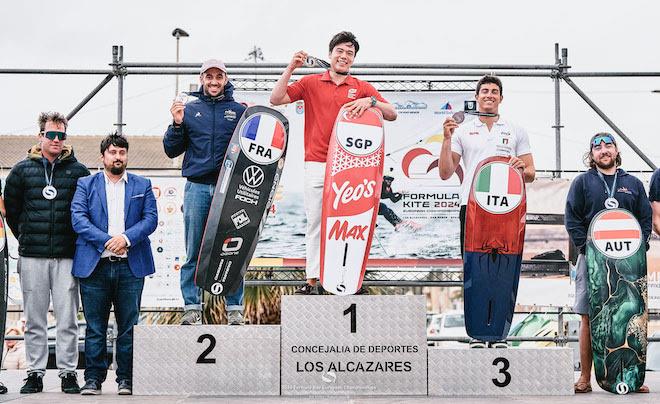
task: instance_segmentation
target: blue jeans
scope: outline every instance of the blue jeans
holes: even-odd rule
[[[138,323],[141,297],[144,284],[144,278],[135,277],[131,271],[127,261],[117,262],[112,263],[102,259],[90,276],[86,278],[79,278],[84,315],[86,320],[85,353],[86,368],[84,372],[85,380],[96,380],[102,383],[106,378],[108,365],[107,360],[107,338],[108,321],[111,305],[114,306],[115,319],[117,326],[117,335],[115,356],[117,362],[116,381],[127,380],[132,382],[133,352],[133,326]]]
[[[187,181],[185,187],[183,212],[184,216],[184,228],[187,260],[180,270],[180,285],[184,302],[184,310],[201,310],[201,289],[196,286],[194,282],[196,267],[201,243],[215,187],[214,185],[200,184]],[[244,289],[243,280],[235,293],[225,297],[226,310],[238,310],[243,311],[243,297]]]

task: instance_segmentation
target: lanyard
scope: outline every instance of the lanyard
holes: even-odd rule
[[[608,209],[613,209],[618,208],[619,204],[617,200],[613,197],[616,189],[616,185],[618,174],[618,168],[615,174],[611,190],[605,180],[604,176],[601,172],[597,170],[598,175],[602,181],[605,187],[606,193],[608,197],[605,202],[605,207]]]
[[[48,187],[52,186],[52,182],[54,173],[54,170],[55,164],[52,165],[52,171],[51,169],[50,179],[48,176],[47,169],[48,163],[47,159],[45,163],[44,162],[45,178]]]

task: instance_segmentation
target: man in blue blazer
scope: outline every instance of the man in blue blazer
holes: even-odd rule
[[[148,237],[157,227],[157,207],[150,180],[126,172],[128,148],[128,141],[123,136],[111,134],[102,141],[100,148],[104,171],[78,180],[78,185],[71,205],[73,230],[78,234],[72,272],[79,279],[84,315],[87,323],[85,345],[86,368],[85,373],[85,384],[81,391],[83,395],[101,394],[101,386],[107,375],[107,346],[106,336],[111,304],[114,308],[118,331],[115,354],[117,359],[116,379],[119,394],[132,394],[132,373],[133,327],[138,321],[144,277],[155,272],[154,262]]]

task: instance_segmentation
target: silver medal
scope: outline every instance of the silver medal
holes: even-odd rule
[[[610,197],[606,199],[604,204],[607,209],[615,209],[619,207],[619,203],[615,198],[611,197]]]
[[[50,200],[54,199],[57,195],[57,191],[55,187],[51,185],[48,185],[43,188],[42,193],[43,197],[48,200]]]

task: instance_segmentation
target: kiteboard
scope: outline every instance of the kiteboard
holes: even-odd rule
[[[320,280],[325,291],[338,295],[348,295],[355,294],[361,286],[365,271],[378,212],[383,176],[384,142],[383,117],[379,109],[369,108],[359,117],[351,117],[344,108],[338,114],[328,148],[323,197],[321,225]]]
[[[490,157],[480,162],[476,169],[469,196],[466,213],[465,230],[464,276],[465,321],[467,334],[476,340],[489,342],[505,340],[509,331],[513,316],[521,268],[526,216],[526,200],[525,187],[521,171],[513,168],[508,163],[509,157]]]
[[[229,144],[216,185],[201,245],[196,269],[195,280],[196,285],[214,295],[232,295],[237,289],[244,276],[256,246],[280,179],[285,160],[289,126],[288,120],[276,110],[263,106],[252,106],[247,108],[239,121]]]
[[[4,218],[0,213],[0,346],[4,346],[4,339],[6,328],[6,322],[8,298],[8,275],[9,259],[8,250],[7,233]],[[2,363],[2,359],[0,359],[0,366]]]
[[[644,384],[646,363],[648,308],[646,247],[640,225],[632,213],[623,209],[608,209],[600,212],[592,220],[587,237],[586,254],[586,262],[588,273],[589,314],[595,377],[600,387],[609,392],[620,394],[637,391]]]

